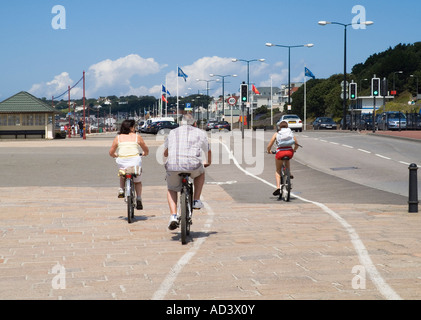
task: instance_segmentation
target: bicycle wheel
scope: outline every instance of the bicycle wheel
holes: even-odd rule
[[[180,203],[180,213],[181,215],[180,220],[181,236],[181,240],[182,244],[186,244],[187,242],[188,228],[188,195],[187,188],[185,187],[184,186],[181,192]]]
[[[128,178],[127,180],[126,178],[125,188],[126,196],[127,208],[128,222],[129,224],[134,222],[134,209],[135,205],[134,204],[136,200],[134,187],[134,183],[132,179]]]
[[[282,188],[281,192],[282,198],[284,201],[289,202],[290,200],[291,183],[290,174],[290,170],[285,167],[283,167],[282,170],[282,175],[281,179],[282,183]]]
[[[186,231],[187,235],[190,235],[190,227],[192,223],[192,219],[193,203],[193,186],[190,182],[189,185],[189,191],[188,196],[186,201],[187,205],[187,229]]]

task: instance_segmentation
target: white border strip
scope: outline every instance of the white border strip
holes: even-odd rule
[[[305,199],[297,195],[293,194],[296,198],[308,203],[311,203],[317,206],[327,213],[341,224],[345,229],[347,231],[355,250],[358,255],[360,263],[364,266],[369,276],[381,294],[388,300],[403,300],[385,281],[378,272],[371,259],[366,248],[353,227],[344,219],[324,204]],[[252,177],[276,189],[276,186],[269,182],[261,178],[250,173],[241,167],[238,162],[234,157],[232,152],[224,143],[220,142],[226,149],[237,168],[239,169],[247,175]]]
[[[169,273],[162,283],[158,290],[154,294],[151,299],[154,300],[163,300],[173,285],[178,275],[194,256],[200,248],[205,241],[207,237],[202,237],[194,241],[193,245],[178,261],[171,269]],[[206,209],[209,216],[205,223],[206,229],[201,232],[208,232],[210,229],[213,222],[214,213],[212,209],[206,202],[202,201]]]

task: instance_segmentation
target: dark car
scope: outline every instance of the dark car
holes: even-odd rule
[[[205,129],[207,131],[211,131],[209,130],[215,129],[215,126],[218,122],[215,120],[209,120],[206,124]]]
[[[373,130],[373,114],[371,113],[363,113],[365,114],[361,114],[360,121],[360,129],[365,130]],[[377,118],[376,116],[375,127],[376,128],[377,126]]]
[[[331,129],[335,130],[337,129],[337,125],[335,121],[332,118],[328,117],[318,117],[313,123],[313,128],[314,130],[327,129]]]
[[[407,121],[407,129],[416,130],[421,130],[421,114],[417,113],[410,113],[412,114],[408,114]]]
[[[214,128],[219,130],[220,131],[224,130],[231,131],[231,127],[230,123],[229,123],[226,121],[221,121],[217,123],[214,127]]]
[[[151,124],[148,131],[149,133],[158,134],[166,134],[170,132],[171,130],[176,128],[179,126],[176,122],[170,121],[159,121]]]

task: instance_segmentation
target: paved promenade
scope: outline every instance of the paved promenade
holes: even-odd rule
[[[0,162],[2,173],[9,179],[15,174],[20,183],[9,187],[2,184],[0,188],[0,299],[96,299],[233,300],[361,299],[368,300],[397,299],[421,299],[421,213],[409,213],[406,205],[328,203],[328,207],[315,203],[293,202],[280,206],[272,204],[244,204],[234,201],[219,185],[207,184],[203,199],[206,205],[205,209],[195,212],[192,233],[193,240],[183,247],[180,243],[178,231],[167,230],[168,216],[165,184],[145,184],[143,194],[145,210],[137,214],[136,222],[129,225],[126,219],[124,202],[116,197],[116,177],[113,163],[102,164],[112,140],[90,137],[85,141],[78,139],[58,141],[0,142]],[[54,172],[51,163],[65,160],[72,164],[71,156],[79,154],[77,150],[89,153],[105,167],[103,182],[91,188],[79,176],[76,182],[69,183],[33,181],[29,184],[20,176],[18,163],[23,160],[46,159],[32,164],[50,180],[47,172]],[[60,150],[62,158],[50,161],[50,150]],[[93,161],[89,167],[82,170],[85,176],[98,168]],[[25,152],[37,154],[42,149],[42,156],[27,158]],[[152,152],[156,151],[158,144],[152,146]],[[73,163],[76,169],[80,163]]]

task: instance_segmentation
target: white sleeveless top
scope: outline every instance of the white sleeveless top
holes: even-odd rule
[[[141,149],[138,143],[138,136],[136,133],[136,140],[134,141],[120,142],[120,134],[118,137],[118,144],[117,153],[120,158],[125,158],[139,156]]]

